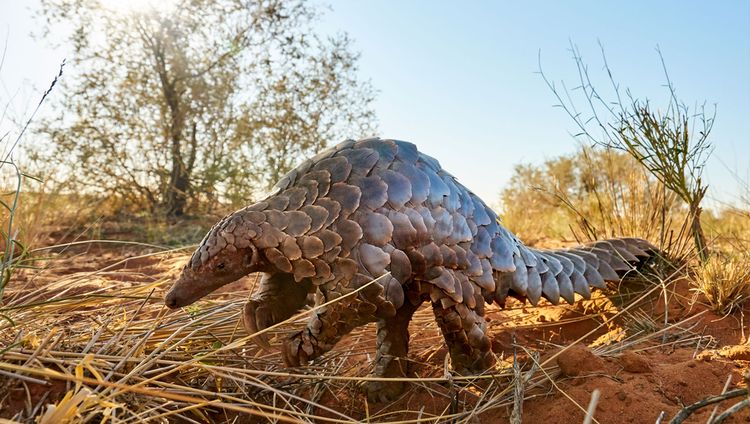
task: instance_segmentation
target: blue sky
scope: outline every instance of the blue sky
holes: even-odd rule
[[[553,107],[555,100],[536,72],[539,53],[545,72],[552,78],[574,84],[575,68],[568,49],[571,41],[577,45],[595,75],[601,70],[598,40],[603,44],[616,79],[640,97],[647,97],[661,105],[665,99],[664,79],[655,47],[659,44],[679,97],[690,105],[704,100],[719,107],[711,139],[716,147],[706,173],[711,198],[732,203],[743,193],[737,180],[750,185],[750,1],[636,1],[496,2],[378,1],[335,1],[318,3],[332,6],[319,23],[322,32],[348,31],[361,55],[360,72],[380,91],[375,106],[380,122],[381,136],[409,140],[439,160],[443,166],[492,205],[497,203],[499,192],[510,177],[515,163],[537,162],[576,150],[573,124],[561,110]],[[8,49],[1,74],[0,101],[18,90],[13,107],[16,111],[26,110],[24,99],[37,99],[26,87],[44,88],[66,52],[53,50],[27,36],[33,25],[27,6],[34,6],[35,1],[0,0],[0,42],[8,38]]]

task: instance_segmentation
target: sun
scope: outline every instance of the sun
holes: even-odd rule
[[[150,11],[159,11],[161,12],[170,10],[175,6],[178,0],[99,0],[100,5],[104,9],[120,13],[146,13]]]

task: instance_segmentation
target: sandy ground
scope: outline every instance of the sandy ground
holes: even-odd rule
[[[712,313],[690,289],[685,280],[670,288],[666,309],[660,289],[624,314],[612,297],[600,295],[589,301],[580,301],[573,305],[533,307],[512,301],[504,311],[492,306],[487,317],[492,336],[492,348],[499,360],[496,369],[510,369],[515,360],[522,372],[532,378],[524,388],[523,423],[559,423],[582,422],[593,391],[600,390],[600,396],[594,417],[598,423],[655,422],[663,411],[666,422],[683,407],[712,395],[721,394],[729,378],[728,390],[744,386],[742,375],[750,370],[750,346],[747,338],[750,334],[745,317],[750,318],[750,306],[725,318]],[[490,387],[509,386],[511,381],[500,379],[485,379],[470,385],[435,384],[412,387],[398,400],[389,404],[368,403],[361,389],[330,391],[318,396],[319,402],[363,421],[369,416],[391,412],[387,420],[415,419],[414,411],[437,415],[469,409],[482,402],[482,392]],[[18,278],[16,284],[42,285],[70,274],[90,272],[140,253],[131,248],[107,247],[69,249],[54,261],[55,266],[41,277],[28,272]],[[446,351],[434,326],[428,325],[432,312],[425,305],[417,315],[423,318],[412,323],[414,374],[422,377],[443,375]],[[131,260],[108,269],[106,278],[131,285],[145,284],[175,273],[174,262],[144,258]],[[0,392],[0,417],[10,418],[25,406],[46,395],[46,402],[55,401],[64,391],[65,384],[54,383],[51,387],[31,387],[30,391],[18,390],[18,383],[4,378]],[[508,422],[512,411],[512,402],[499,402],[480,411],[469,421],[487,423]],[[350,337],[337,346],[338,351],[366,345],[365,353],[349,356],[347,360],[353,364],[366,362],[374,350],[371,339]],[[219,414],[212,416],[216,422],[265,422],[253,417]],[[701,409],[684,422],[705,423],[713,410],[713,406]],[[732,423],[750,422],[750,408],[728,419]],[[69,295],[86,292],[92,286],[82,283],[75,287],[68,287]],[[224,291],[246,296],[248,288],[235,284]],[[719,413],[740,400],[735,399],[718,404]],[[549,362],[543,369],[533,366],[535,362]],[[371,327],[361,333],[373,332]]]

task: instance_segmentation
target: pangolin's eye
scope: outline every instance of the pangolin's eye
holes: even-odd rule
[[[225,268],[225,264],[224,263],[220,263],[217,265],[217,269],[223,269]]]

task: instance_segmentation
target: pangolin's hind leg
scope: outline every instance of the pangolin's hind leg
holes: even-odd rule
[[[396,312],[395,316],[379,320],[377,324],[377,351],[373,371],[375,377],[398,378],[407,376],[409,335],[408,327],[414,313],[419,307],[421,302],[411,302],[407,300]],[[368,396],[371,401],[375,402],[379,401],[384,402],[391,401],[403,392],[405,384],[403,381],[369,381],[367,387]]]
[[[464,303],[443,306],[443,302],[433,302],[433,311],[437,322],[442,332],[450,353],[454,370],[461,374],[473,374],[481,372],[493,365],[495,360],[490,349],[491,344],[486,332],[486,325],[483,315],[483,310],[481,303],[478,308],[471,309]]]

